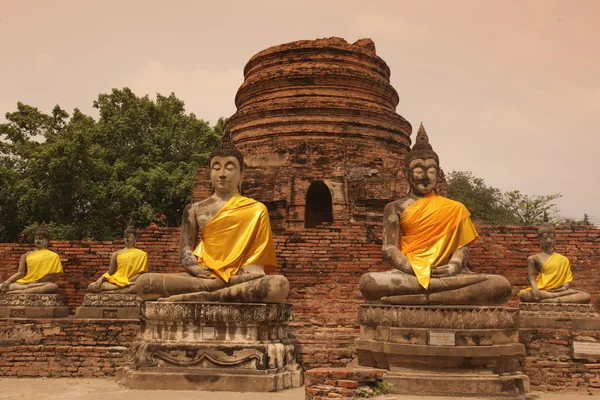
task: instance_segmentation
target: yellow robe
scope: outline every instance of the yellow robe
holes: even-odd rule
[[[46,249],[33,251],[26,257],[27,271],[26,276],[16,281],[18,283],[23,284],[35,282],[50,274],[63,275],[63,270],[62,265],[58,254]]]
[[[243,265],[264,265],[266,273],[275,269],[277,264],[267,208],[261,203],[249,198],[236,194],[223,207],[206,225],[202,231],[201,240],[194,252],[200,265],[207,267],[213,271],[213,275],[227,282]]]
[[[426,290],[429,286],[432,266],[441,266],[447,263],[452,255],[458,248],[468,245],[479,236],[470,219],[470,213],[462,203],[431,193],[431,194],[416,201],[404,210],[401,215],[401,223],[402,233],[400,246],[401,250],[407,257],[418,281]]]
[[[536,286],[541,290],[552,290],[560,287],[565,283],[572,282],[573,279],[568,258],[560,254],[555,252],[548,259],[543,265],[540,272],[536,278]],[[521,290],[523,292],[531,289],[531,287]]]
[[[129,286],[131,283],[128,279],[139,273],[147,271],[147,253],[136,248],[128,248],[117,255],[117,270],[112,276],[107,273],[103,274],[103,277],[107,279],[108,281],[121,287]]]

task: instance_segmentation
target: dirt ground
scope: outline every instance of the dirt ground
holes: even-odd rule
[[[170,391],[150,391],[128,390],[120,386],[113,379],[58,379],[0,378],[0,400],[22,399],[33,400],[162,400],[166,399],[189,400],[304,400],[304,388],[293,389],[278,393],[244,393],[222,392]],[[600,398],[600,393],[593,395],[582,393],[541,393],[538,400],[579,400]],[[438,400],[461,399],[457,397],[426,397],[390,395],[379,399],[416,400]]]

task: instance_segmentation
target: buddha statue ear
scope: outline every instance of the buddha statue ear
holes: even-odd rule
[[[411,193],[411,187],[410,178],[409,174],[410,174],[409,170],[405,165],[403,169],[403,172],[406,180],[407,186],[406,193],[409,194]]]
[[[242,192],[244,173],[245,169],[245,165],[241,165],[240,168],[240,180],[238,184],[238,191],[241,196]]]

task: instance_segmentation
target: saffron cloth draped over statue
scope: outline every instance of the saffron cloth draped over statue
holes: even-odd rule
[[[558,288],[564,284],[572,281],[573,280],[569,259],[561,254],[554,252],[543,265],[541,270],[536,279],[536,286],[541,290],[550,290]],[[531,290],[531,287],[524,289],[520,292]]]
[[[103,274],[103,275],[108,281],[121,287],[127,286],[131,284],[129,278],[147,270],[147,253],[136,248],[132,247],[125,250],[117,255],[117,270],[112,276],[107,273]]]
[[[468,245],[477,238],[478,234],[470,219],[470,213],[462,203],[432,193],[417,200],[405,209],[401,216],[401,223],[402,233],[400,246],[401,250],[407,257],[420,285],[427,289],[429,285],[432,266],[440,266],[446,264],[452,255],[458,248]]]
[[[245,265],[263,265],[266,273],[275,269],[277,263],[267,210],[263,204],[252,199],[236,194],[225,205],[203,229],[201,240],[194,252],[200,265],[210,268],[215,276],[227,282],[232,275],[236,274],[239,268]]]
[[[56,253],[46,249],[42,249],[33,252],[26,257],[27,268],[27,272],[26,276],[16,281],[16,282],[21,284],[35,282],[49,274],[56,274],[61,275],[63,274],[63,270],[59,255]]]

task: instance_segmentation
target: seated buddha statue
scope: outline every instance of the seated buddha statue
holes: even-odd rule
[[[262,203],[241,195],[239,189],[243,178],[244,164],[243,156],[226,133],[222,141],[209,157],[210,176],[214,191],[213,195],[203,200],[189,204],[184,210],[180,235],[180,260],[187,274],[145,274],[139,278],[136,286],[138,295],[145,300],[180,301],[257,302],[278,303],[285,298],[289,290],[289,284],[286,278],[280,275],[265,275],[276,268],[275,250],[267,209]]]
[[[49,234],[46,225],[43,221],[41,225],[34,235],[34,239],[36,250],[28,252],[21,256],[17,273],[11,276],[0,285],[0,293],[19,294],[57,294],[59,289],[58,285],[53,282],[58,276],[63,275],[63,270],[59,255],[47,249],[49,245]]]
[[[93,292],[121,293],[126,294],[131,293],[135,293],[135,284],[137,280],[143,273],[147,271],[147,253],[135,247],[137,239],[137,233],[131,221],[124,231],[124,248],[112,253],[108,272],[104,273],[99,279],[88,286],[88,291]]]
[[[391,304],[416,305],[500,305],[506,302],[511,293],[511,284],[502,276],[472,273],[467,264],[470,251],[468,245],[477,238],[478,234],[470,219],[470,213],[462,203],[442,197],[435,192],[440,171],[438,154],[433,151],[424,128],[421,123],[413,148],[406,154],[404,171],[410,187],[408,194],[401,199],[388,203],[384,209],[383,236],[383,258],[395,268],[385,272],[371,272],[362,276],[359,284],[362,295],[370,301]]]
[[[555,228],[547,222],[547,217],[545,217],[545,222],[538,228],[538,236],[541,252],[528,257],[528,277],[531,287],[521,290],[519,296],[522,302],[555,303],[571,303],[586,304],[590,302],[591,297],[588,293],[572,289],[570,285],[573,279],[568,258],[554,251],[555,235]]]

